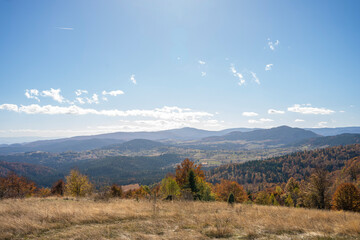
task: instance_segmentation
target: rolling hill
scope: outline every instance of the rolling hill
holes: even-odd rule
[[[329,136],[313,138],[304,140],[293,144],[295,146],[307,146],[311,148],[327,147],[332,146],[344,145],[355,144],[360,143],[360,134],[351,134],[345,133],[347,134],[342,134],[334,136]]]
[[[286,126],[282,126],[274,128],[268,129],[264,129],[256,130],[248,132],[239,132],[237,131],[231,132],[223,136],[209,137],[202,140],[210,142],[225,141],[236,141],[241,140],[248,141],[252,141],[256,142],[263,141],[267,142],[268,145],[287,144],[297,142],[306,139],[315,138],[320,136],[310,131],[298,128],[293,128]]]
[[[339,170],[345,166],[346,161],[355,157],[360,156],[360,144],[353,144],[355,145],[340,146],[325,148],[309,151],[296,152],[291,154],[264,160],[250,161],[239,164],[230,164],[221,166],[217,168],[213,169],[208,172],[207,179],[212,182],[217,182],[221,179],[227,179],[236,181],[243,185],[277,183],[285,183],[290,177],[294,177],[297,180],[303,180],[310,176],[313,170],[317,168],[323,168],[331,172]]]

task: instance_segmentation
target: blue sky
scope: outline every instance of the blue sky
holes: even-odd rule
[[[187,126],[214,130],[235,127],[270,127],[284,125],[299,127],[322,127],[359,126],[360,52],[360,2],[343,0],[333,1],[255,1],[213,1],[209,0],[161,1],[122,1],[118,0],[96,1],[92,0],[74,1],[7,0],[0,3],[0,137],[38,136],[47,137],[58,137],[118,131],[160,130]]]

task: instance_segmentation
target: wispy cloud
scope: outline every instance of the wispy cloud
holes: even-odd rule
[[[40,92],[36,89],[26,89],[25,94],[25,96],[29,99],[34,99],[38,101],[39,103],[40,101],[39,97],[38,99],[39,93]]]
[[[133,73],[130,78],[130,80],[133,84],[137,84],[137,79],[136,81],[135,76]]]
[[[258,123],[262,124],[263,123],[269,122],[273,122],[274,120],[266,118],[262,118],[258,120],[256,120],[252,119],[248,120],[248,123],[254,124]]]
[[[327,127],[328,122],[323,121],[318,123],[318,127]]]
[[[294,122],[304,122],[306,120],[300,119],[295,119]]]
[[[251,117],[258,116],[258,113],[254,112],[243,112],[242,115],[247,117]]]
[[[234,64],[231,64],[230,67],[231,73],[232,71],[233,76],[237,77],[239,81],[238,84],[239,85],[241,86],[245,84],[246,81],[241,73],[237,72],[237,70],[235,68]]]
[[[15,104],[0,104],[0,110],[4,110],[16,112],[20,113],[33,114],[60,115],[64,114],[71,115],[98,115],[116,117],[147,117],[166,120],[185,121],[191,123],[198,123],[201,118],[206,117],[211,117],[214,115],[208,112],[194,111],[188,108],[171,107],[165,106],[161,108],[157,108],[150,110],[141,110],[137,109],[131,110],[125,110],[125,111],[116,109],[106,110],[98,110],[90,108],[84,108],[77,106],[73,105],[65,107],[49,105],[41,106],[37,104],[27,105],[23,105],[19,106]]]
[[[281,110],[269,109],[268,112],[268,114],[284,114],[285,112]]]
[[[74,30],[74,28],[70,27],[57,27],[58,29],[63,30]]]
[[[124,92],[120,90],[116,90],[110,91],[108,92],[104,90],[102,93],[104,95],[106,95],[115,96],[124,94]]]
[[[83,98],[79,97],[78,98],[77,96],[76,101],[81,104],[85,104],[85,102]]]
[[[258,84],[260,84],[260,81],[256,74],[257,73],[251,72],[250,72],[252,76],[252,80],[256,82]]]
[[[76,96],[79,96],[83,94],[88,94],[88,91],[87,90],[83,90],[79,89],[75,91]]]
[[[96,103],[94,104],[99,104],[99,98],[97,94],[93,94],[91,98],[86,98],[87,103],[91,104]]]
[[[201,76],[204,77],[206,76],[206,72],[201,72]]]
[[[265,67],[265,71],[269,71],[273,69],[272,68],[273,64],[267,64]]]
[[[277,40],[274,42],[271,41],[269,37],[267,40],[268,40],[268,45],[271,50],[274,51],[279,44],[280,44],[279,40]]]
[[[45,97],[49,97],[58,102],[61,103],[65,102],[65,98],[60,94],[61,90],[62,89],[55,89],[51,88],[50,90],[45,90],[41,92],[41,96]]]
[[[334,113],[336,111],[330,110],[332,109],[320,108],[312,107],[308,105],[304,105],[296,104],[293,106],[288,108],[287,110],[290,112],[294,112],[304,114],[326,115]]]
[[[207,63],[205,61],[199,60],[198,63],[202,65],[205,65]]]

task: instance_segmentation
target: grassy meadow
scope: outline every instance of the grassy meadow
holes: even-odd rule
[[[155,212],[153,202],[146,200],[125,200],[95,201],[91,199],[52,198],[45,198],[9,199],[0,201],[0,239],[154,239],[211,239],[215,238],[238,239],[360,239],[360,214],[351,212],[326,211],[270,206],[238,204],[231,206],[224,202],[183,202],[177,201],[171,202],[157,201]]]

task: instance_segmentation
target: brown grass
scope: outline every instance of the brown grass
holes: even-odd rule
[[[87,199],[77,200],[73,199],[51,198],[44,199],[30,198],[22,200],[6,200],[0,201],[0,239],[142,239],[206,239],[217,238],[240,239],[360,239],[360,214],[356,213],[329,211],[324,211],[278,207],[236,204],[233,208],[225,203],[214,202],[210,203],[192,202],[158,202],[155,216],[152,203],[147,201],[121,200],[112,200],[108,202],[97,202]]]

